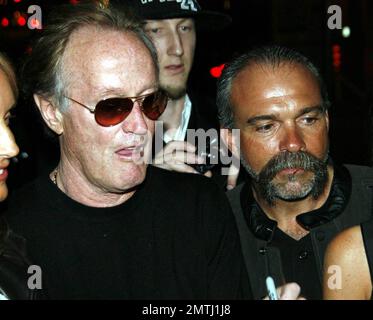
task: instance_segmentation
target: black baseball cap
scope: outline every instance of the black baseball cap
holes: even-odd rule
[[[230,16],[219,12],[203,10],[202,9],[196,0],[128,0],[127,2],[142,19],[149,20],[156,20],[178,18],[192,18],[195,20],[197,28],[203,30],[219,30],[228,26],[232,21]]]

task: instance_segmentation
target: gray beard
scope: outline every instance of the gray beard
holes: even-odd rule
[[[287,201],[295,201],[303,199],[311,195],[316,200],[324,191],[328,178],[327,162],[328,164],[328,152],[324,159],[320,160],[306,152],[296,152],[298,153],[283,152],[272,158],[258,174],[249,166],[241,155],[241,160],[242,164],[254,182],[254,186],[259,194],[270,206],[274,206],[276,199],[279,199]],[[302,168],[302,169],[313,173],[313,177],[304,183],[298,188],[291,187],[289,184],[296,182],[297,178],[296,175],[289,175],[287,183],[283,184],[272,182],[279,171],[286,169],[290,169],[292,168]]]

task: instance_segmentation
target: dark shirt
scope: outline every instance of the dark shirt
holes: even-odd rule
[[[26,254],[26,248],[24,239],[15,234],[9,229],[7,224],[2,215],[0,215],[0,294],[11,300],[33,300],[42,298],[37,289],[30,289],[28,286],[28,280],[30,276],[28,269],[31,264]]]
[[[40,265],[43,272],[43,287],[52,299],[229,299],[250,297],[247,276],[243,263],[238,236],[231,211],[225,195],[212,183],[206,178],[195,175],[170,172],[149,166],[146,180],[129,200],[118,206],[106,208],[88,207],[73,200],[63,193],[45,176],[23,189],[9,202],[13,204],[8,213],[9,225],[27,240],[29,253],[35,264]]]
[[[312,246],[311,237],[309,234],[298,241],[292,238],[278,228],[276,228],[271,244],[271,246],[277,247],[280,252],[282,264],[282,269],[285,282],[295,282],[299,284],[302,284],[301,291],[302,296],[308,299],[320,299],[322,296],[321,284],[318,275],[316,262]]]

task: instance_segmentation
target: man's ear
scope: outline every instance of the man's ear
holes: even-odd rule
[[[327,130],[329,133],[329,114],[327,110],[325,112],[325,116],[326,122]]]
[[[52,131],[53,131],[60,136],[63,132],[63,126],[62,121],[63,117],[61,113],[58,109],[58,108],[53,105],[52,102],[39,95],[35,94],[34,95],[34,100],[39,110],[44,121]]]

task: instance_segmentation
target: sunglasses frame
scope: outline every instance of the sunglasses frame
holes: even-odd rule
[[[144,100],[148,97],[152,95],[155,95],[161,93],[165,95],[166,100],[165,104],[167,107],[168,99],[169,99],[166,92],[162,89],[158,89],[158,90],[151,93],[139,96],[133,97],[113,97],[105,99],[99,101],[93,109],[86,105],[72,98],[65,95],[63,96],[66,98],[74,102],[90,111],[90,113],[94,114],[96,123],[100,125],[100,126],[107,127],[114,126],[125,120],[128,116],[128,115],[125,117],[119,122],[118,123],[106,126],[107,125],[103,125],[97,121],[96,114],[96,109],[98,104],[104,101],[111,99],[128,99],[132,101],[132,107],[130,113],[131,113],[136,102],[139,102],[140,107],[143,114],[146,116],[146,113],[144,112],[143,105]],[[165,111],[163,109],[163,111],[159,116]]]

